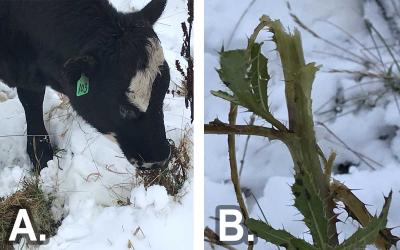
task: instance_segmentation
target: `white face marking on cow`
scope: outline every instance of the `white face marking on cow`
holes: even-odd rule
[[[130,161],[130,163],[134,165],[138,165],[138,166],[139,168],[143,170],[147,170],[163,168],[168,167],[168,165],[166,165],[169,161],[171,157],[171,150],[167,159],[163,161],[154,162],[150,163],[141,163],[141,165],[139,165],[137,160],[133,158]]]
[[[155,38],[149,39],[149,44],[146,48],[149,58],[147,67],[143,70],[137,71],[136,75],[132,78],[127,94],[129,101],[137,107],[141,112],[146,112],[149,105],[152,89],[153,83],[156,77],[160,72],[159,68],[164,62],[164,56],[162,48],[159,40]]]

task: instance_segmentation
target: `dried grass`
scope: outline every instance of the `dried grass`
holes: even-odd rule
[[[51,211],[51,203],[52,199],[46,198],[43,192],[40,188],[38,178],[34,178],[32,179],[25,179],[22,183],[22,189],[11,195],[0,199],[0,249],[4,250],[13,249],[12,244],[7,243],[9,235],[10,234],[19,209],[27,209],[30,216],[31,221],[36,233],[44,234],[48,237],[54,235],[60,223],[53,219]]]
[[[176,196],[178,195],[188,177],[188,174],[192,166],[191,161],[192,150],[191,131],[189,130],[185,130],[182,138],[178,146],[172,144],[172,157],[169,164],[167,168],[163,170],[136,170],[136,178],[139,184],[143,184],[146,188],[153,185],[160,185],[165,187],[169,195]]]

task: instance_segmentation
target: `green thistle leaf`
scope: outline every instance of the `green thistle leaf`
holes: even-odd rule
[[[251,232],[255,233],[259,237],[278,246],[284,247],[287,249],[299,249],[316,250],[317,248],[308,243],[304,240],[295,237],[288,232],[284,230],[278,230],[271,227],[271,226],[260,220],[248,219],[245,224]]]
[[[378,236],[380,231],[386,229],[387,219],[388,213],[392,198],[392,192],[390,192],[388,197],[385,199],[385,203],[381,212],[379,216],[374,216],[366,227],[358,229],[351,237],[346,240],[339,246],[334,249],[341,250],[345,250],[364,249],[368,245],[374,243]]]

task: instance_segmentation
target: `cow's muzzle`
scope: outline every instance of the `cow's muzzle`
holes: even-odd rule
[[[144,162],[140,162],[133,160],[134,162],[131,163],[136,164],[138,169],[141,170],[163,170],[167,168],[171,158],[172,154],[172,145],[170,144],[169,148],[169,152],[168,156],[165,160],[157,162],[148,163]]]

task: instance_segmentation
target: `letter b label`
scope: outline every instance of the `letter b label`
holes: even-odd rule
[[[217,206],[217,218],[219,218],[219,221],[217,221],[217,231],[219,235],[221,241],[231,244],[238,244],[244,241],[248,242],[249,241],[254,241],[254,235],[248,234],[247,228],[243,224],[243,217],[239,207],[235,206]]]

